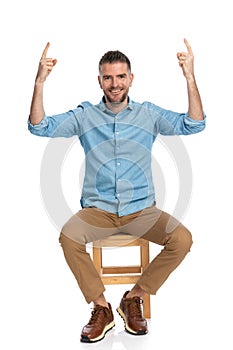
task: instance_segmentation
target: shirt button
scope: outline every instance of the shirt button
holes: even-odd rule
[[[117,164],[119,167],[121,163],[119,162],[117,162]]]
[[[116,131],[117,136],[119,133],[119,131]]]

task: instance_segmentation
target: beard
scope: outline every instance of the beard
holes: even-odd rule
[[[128,95],[128,91],[127,91],[120,97],[118,101],[115,99],[111,98],[111,97],[105,90],[105,97],[108,102],[112,104],[118,104],[122,103],[127,99]]]

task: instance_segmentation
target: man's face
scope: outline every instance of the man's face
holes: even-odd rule
[[[100,74],[98,78],[100,86],[103,89],[105,97],[108,102],[115,103],[120,103],[124,102],[127,98],[129,89],[131,87],[133,79],[133,74],[129,72],[127,64],[123,62],[115,62],[113,63],[107,63],[102,65],[101,68]]]

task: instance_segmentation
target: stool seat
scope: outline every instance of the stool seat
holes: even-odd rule
[[[105,239],[100,240],[93,242],[93,246],[92,250],[93,256],[93,262],[104,284],[108,285],[121,284],[135,284],[140,276],[143,272],[149,263],[149,242],[141,238],[127,234],[122,233],[118,233],[110,236]],[[136,265],[118,266],[103,266],[103,249],[101,248],[108,247],[133,247],[138,245],[140,248],[140,264]],[[150,305],[150,294],[145,294],[143,301],[143,312],[145,318],[151,318]]]

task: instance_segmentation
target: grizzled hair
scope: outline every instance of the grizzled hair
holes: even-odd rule
[[[121,62],[126,63],[130,72],[131,72],[131,65],[130,61],[126,55],[121,52],[117,50],[115,51],[109,51],[105,53],[102,57],[99,62],[99,71],[101,70],[101,66],[106,63],[111,63],[109,64],[116,62]]]

